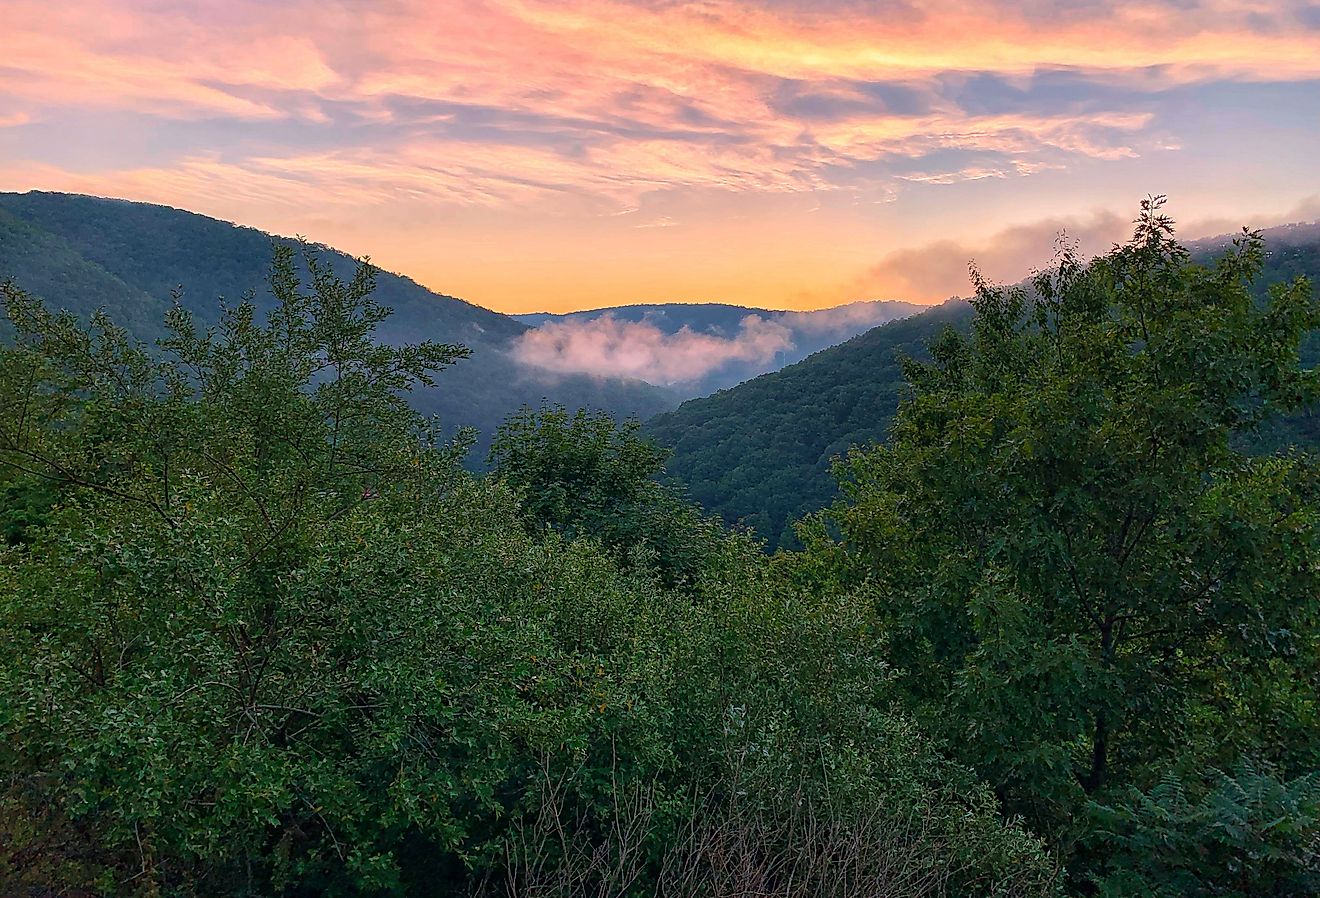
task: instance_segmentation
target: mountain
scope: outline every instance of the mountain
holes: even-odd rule
[[[181,301],[203,325],[216,322],[223,298],[233,303],[250,291],[259,308],[268,310],[274,301],[265,288],[273,241],[291,242],[253,229],[164,206],[57,193],[0,193],[0,281],[8,279],[50,304],[84,316],[100,306],[141,340],[155,339],[175,290],[182,288]],[[442,374],[436,388],[416,393],[420,410],[439,416],[446,427],[473,426],[483,435],[471,460],[479,465],[490,433],[506,415],[524,404],[545,401],[606,410],[619,417],[647,417],[673,406],[678,399],[665,390],[636,380],[537,370],[519,361],[511,351],[530,325],[462,300],[433,292],[405,277],[381,271],[374,298],[395,310],[378,332],[383,340],[394,343],[427,339],[464,343],[473,355]],[[356,264],[348,254],[318,246],[319,256],[341,276],[350,276]]]
[[[663,303],[624,305],[562,313],[537,312],[510,316],[535,327],[551,321],[585,321],[608,317],[631,322],[650,321],[667,334],[674,334],[685,328],[693,331],[723,335],[735,333],[744,318],[750,315],[767,318],[780,314],[775,310],[719,303]]]
[[[815,311],[784,311],[715,303],[629,305],[562,314],[538,313],[516,316],[521,321],[537,328],[519,339],[519,358],[548,370],[624,374],[667,386],[685,398],[705,395],[796,362],[880,324],[921,311],[922,306],[896,301],[866,301]]]
[[[966,302],[953,300],[920,314],[885,324],[790,366],[705,398],[692,400],[647,422],[644,430],[659,444],[674,449],[666,470],[687,485],[694,499],[730,523],[740,522],[752,527],[773,546],[793,544],[792,521],[829,503],[835,490],[829,462],[853,445],[882,439],[905,389],[899,361],[902,355],[921,355],[928,340],[946,325],[963,326],[971,320],[971,308]]]
[[[972,318],[971,308],[965,301],[952,300],[914,316],[885,324],[796,364],[707,397],[692,400],[645,423],[646,433],[658,443],[674,450],[666,469],[687,485],[694,499],[729,523],[741,522],[753,528],[771,547],[796,545],[792,522],[829,504],[837,492],[830,464],[851,447],[885,440],[889,423],[907,390],[898,361],[903,354],[923,358],[927,343],[945,327],[967,328]],[[1256,284],[1262,297],[1268,285],[1306,276],[1320,286],[1320,224],[1286,226],[1265,231],[1267,255],[1264,275]],[[1309,411],[1276,423],[1258,438],[1261,448],[1272,449],[1293,443],[1320,444],[1320,415]],[[1189,243],[1192,254],[1207,260],[1226,250],[1230,236]],[[1320,335],[1312,335],[1304,350],[1308,365],[1320,359]]]

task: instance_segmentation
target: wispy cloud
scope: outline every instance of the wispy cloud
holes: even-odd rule
[[[974,266],[990,282],[1015,283],[1054,262],[1054,254],[1066,245],[1084,257],[1093,257],[1130,238],[1133,226],[1131,219],[1102,209],[1085,216],[1046,219],[1006,228],[979,240],[943,240],[890,252],[858,278],[852,289],[859,291],[874,289],[879,284],[917,301],[932,301],[971,294],[970,266]],[[1281,212],[1257,212],[1238,219],[1219,218],[1193,220],[1176,225],[1180,239],[1190,240],[1239,232],[1242,227],[1264,228],[1283,224],[1320,219],[1320,195],[1305,199]]]
[[[780,320],[794,331],[814,335],[827,335],[833,338],[843,339],[905,315],[916,307],[908,308],[901,303],[878,301],[859,301],[835,307],[807,312],[786,312]]]
[[[230,174],[257,183],[280,164],[301,180],[315,164],[322,176],[361,182],[364,167],[378,168],[380,180],[489,179],[496,170],[509,182],[611,193],[698,185],[737,190],[796,190],[836,185],[851,165],[962,147],[1012,156],[1000,169],[981,166],[896,179],[942,183],[1031,172],[1063,155],[1114,159],[1137,154],[1154,113],[1074,104],[1042,114],[978,114],[975,75],[989,72],[1014,80],[1057,66],[1142,93],[1214,77],[1272,78],[1320,75],[1320,33],[1312,29],[1258,30],[1234,3],[1203,0],[1192,29],[1178,3],[1030,5],[943,0],[901,14],[869,16],[836,3],[762,5],[726,0],[682,4],[605,0],[460,0],[440,5],[407,0],[371,4],[178,2],[144,10],[126,0],[61,4],[16,0],[6,5],[3,93],[33,116],[51,105],[146,110],[166,118],[301,119],[342,130],[343,158],[315,161],[296,145],[233,158]],[[474,191],[445,190],[455,202],[471,201]],[[1297,4],[1279,15],[1304,17],[1306,6]],[[178,165],[195,166],[195,156],[184,153]]]
[[[360,226],[364,210],[404,205],[437,222],[460,216],[543,216],[543,228],[571,214],[599,218],[637,209],[641,225],[682,220],[684,228],[634,228],[636,241],[685,230],[695,242],[722,197],[817,195],[867,203],[927,190],[957,190],[1187,152],[1185,92],[1213,85],[1320,80],[1320,35],[1310,0],[1278,0],[1264,17],[1255,5],[1223,0],[1030,0],[934,0],[864,5],[847,0],[485,0],[349,2],[345,0],[174,0],[143,4],[134,0],[7,0],[0,38],[0,189],[65,188],[162,201],[275,227],[307,205],[344,233]],[[115,139],[73,161],[58,137],[89,120]],[[146,127],[149,155],[124,137]],[[948,282],[922,273],[923,295]]]

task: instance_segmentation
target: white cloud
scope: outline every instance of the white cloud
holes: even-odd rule
[[[647,321],[622,321],[609,314],[592,319],[569,319],[549,322],[522,335],[513,355],[524,364],[558,373],[582,373],[635,378],[658,384],[676,384],[700,379],[731,361],[765,363],[772,361],[777,353],[794,348],[792,331],[783,324],[752,314],[742,320],[737,334],[730,338],[692,331],[686,327],[669,334]]]

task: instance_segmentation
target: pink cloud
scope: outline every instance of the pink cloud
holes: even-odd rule
[[[827,122],[803,122],[777,111],[765,86],[768,78],[806,79],[839,98],[855,94],[854,82],[925,77],[936,73],[993,72],[1012,79],[1052,65],[1090,70],[1095,77],[1165,87],[1212,77],[1276,78],[1320,75],[1320,33],[1296,29],[1256,32],[1238,3],[1208,0],[1193,30],[1175,7],[1148,3],[1107,4],[1103,15],[1028,16],[1014,4],[935,0],[913,16],[865,16],[817,5],[763,7],[739,0],[654,5],[601,0],[457,0],[441,4],[411,0],[345,5],[298,0],[285,3],[180,3],[146,12],[126,0],[57,4],[12,0],[0,44],[8,74],[0,89],[28,115],[62,105],[143,111],[174,118],[298,119],[329,124],[325,103],[346,104],[362,121],[399,122],[418,132],[445,115],[399,104],[455,104],[525,116],[522,127],[556,129],[539,152],[524,141],[400,135],[390,147],[366,146],[314,161],[306,150],[268,148],[229,162],[255,182],[280,164],[302,179],[314,164],[325,178],[344,173],[352,187],[374,166],[383,181],[467,177],[487,158],[513,182],[527,169],[530,183],[628,197],[648,189],[706,186],[735,190],[819,190],[822,168],[957,149],[1014,155],[1000,168],[981,163],[909,176],[933,184],[1037,172],[1051,152],[1106,160],[1140,154],[1139,136],[1152,124],[1150,113],[1076,112],[1010,116],[973,116],[931,93],[921,115],[854,111]],[[462,203],[491,189],[447,190]],[[507,187],[497,191],[520,203],[525,194]],[[501,143],[504,158],[492,158],[491,142]]]
[[[1085,255],[1094,255],[1125,239],[1131,231],[1130,218],[1099,210],[1087,217],[1047,219],[1007,228],[979,241],[944,240],[891,252],[858,279],[857,289],[883,289],[892,294],[916,301],[933,301],[971,293],[969,266],[973,262],[989,281],[1009,283],[1020,281],[1032,271],[1051,262],[1051,249],[1063,235]]]
[[[269,5],[249,5],[253,17],[242,25],[219,28],[185,10],[154,9],[149,15],[132,4],[101,2],[54,4],[29,0],[13,0],[5,5],[5,28],[0,47],[7,73],[0,90],[34,106],[52,104],[148,111],[171,117],[194,118],[219,115],[241,119],[291,116],[292,109],[245,95],[246,88],[270,88],[285,91],[329,92],[337,78],[314,39],[300,27],[297,19],[273,15]]]
[[[1257,211],[1237,219],[1225,217],[1204,218],[1191,220],[1180,225],[1179,235],[1189,239],[1194,239],[1240,233],[1241,227],[1266,228],[1280,225],[1320,221],[1320,195],[1311,195],[1280,211]]]
[[[1132,232],[1131,217],[1100,210],[1085,216],[1050,218],[1009,227],[980,240],[942,240],[891,252],[857,279],[853,289],[879,289],[917,301],[935,301],[972,292],[968,266],[973,263],[990,282],[1015,283],[1052,262],[1052,249],[1065,239],[1084,256],[1095,256],[1126,240]],[[1320,219],[1320,196],[1311,196],[1280,212],[1260,212],[1237,218],[1198,218],[1178,225],[1177,232],[1181,239],[1188,240],[1238,233],[1243,226],[1261,228]]]

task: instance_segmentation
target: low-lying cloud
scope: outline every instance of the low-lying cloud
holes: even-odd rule
[[[622,321],[609,314],[591,320],[573,319],[548,322],[522,336],[513,351],[516,358],[525,364],[557,373],[578,373],[635,378],[663,386],[697,380],[731,362],[770,363],[779,352],[794,348],[793,332],[783,324],[755,315],[747,315],[732,338],[699,332],[686,327],[670,334],[648,321]]]
[[[876,301],[860,301],[832,308],[810,311],[795,311],[785,312],[779,321],[787,325],[796,333],[830,336],[845,339],[876,326],[918,310],[918,307],[903,303]]]
[[[546,322],[521,337],[514,354],[523,364],[558,373],[580,373],[631,377],[662,385],[694,384],[720,374],[705,387],[719,386],[726,378],[729,384],[776,368],[920,308],[905,303],[864,301],[822,310],[776,312],[745,315],[732,335],[684,326],[676,330],[662,327],[649,316],[637,321],[620,319],[610,312],[594,317],[570,317]]]
[[[1281,213],[1258,212],[1238,218],[1223,217],[1198,219],[1184,224],[1177,229],[1180,237],[1192,240],[1236,234],[1245,226],[1253,229],[1274,227],[1280,225],[1320,221],[1320,195],[1313,195],[1304,198]]]

